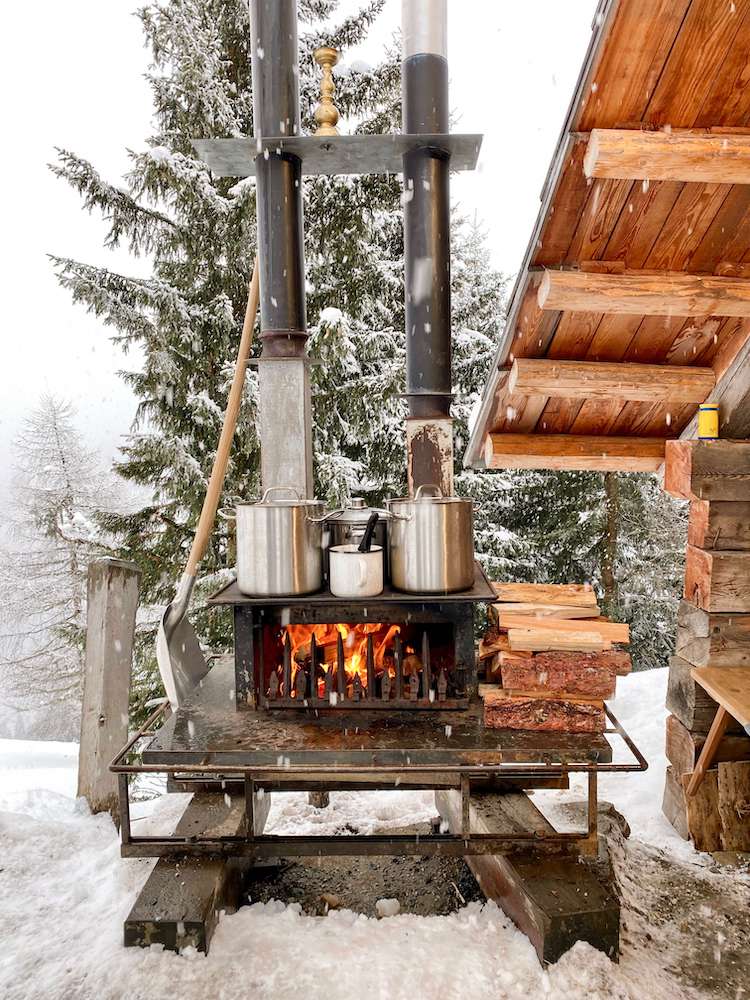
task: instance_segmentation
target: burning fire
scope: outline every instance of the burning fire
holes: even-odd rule
[[[302,668],[308,671],[311,665],[311,636],[315,636],[317,652],[317,669],[324,675],[316,678],[319,697],[325,695],[325,674],[332,670],[334,678],[337,670],[337,652],[339,635],[342,640],[347,684],[352,683],[357,675],[363,687],[367,687],[367,653],[368,637],[372,636],[373,656],[376,674],[380,675],[387,670],[393,677],[393,645],[395,637],[401,631],[400,626],[381,623],[345,624],[323,624],[310,625],[287,625],[282,633],[290,638],[292,654],[292,689],[297,671]]]

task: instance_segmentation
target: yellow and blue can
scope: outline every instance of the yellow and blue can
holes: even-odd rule
[[[698,438],[701,440],[716,440],[719,436],[719,408],[718,404],[701,404],[699,407],[698,420]]]

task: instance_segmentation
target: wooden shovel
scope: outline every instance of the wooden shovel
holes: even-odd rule
[[[174,710],[209,670],[196,633],[186,616],[197,573],[197,568],[204,554],[213,529],[216,513],[224,482],[233,437],[236,427],[259,300],[259,270],[256,258],[254,266],[235,370],[220,437],[204,502],[186,566],[173,601],[166,608],[158,629],[156,648],[158,666],[166,692]]]

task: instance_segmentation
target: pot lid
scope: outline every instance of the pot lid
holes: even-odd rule
[[[360,497],[352,497],[347,507],[337,511],[332,512],[329,516],[329,521],[335,521],[339,523],[345,523],[357,525],[364,524],[368,521],[371,514],[376,511],[380,514],[388,513],[380,508],[375,508],[368,506],[364,498]]]

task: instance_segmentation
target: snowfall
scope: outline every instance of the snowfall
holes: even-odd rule
[[[494,903],[470,903],[449,916],[424,917],[401,913],[378,920],[340,908],[322,916],[306,916],[297,904],[250,902],[234,914],[223,914],[207,957],[190,949],[178,955],[158,947],[123,949],[122,924],[154,862],[120,859],[117,834],[109,815],[91,816],[84,802],[76,799],[76,744],[0,740],[0,996],[5,1000],[135,1000],[174,997],[180,1000],[251,998],[392,998],[462,1000],[661,998],[747,997],[750,987],[742,957],[750,951],[747,920],[750,880],[746,870],[723,868],[679,838],[660,813],[664,775],[665,669],[623,677],[612,708],[650,762],[646,773],[606,775],[600,779],[600,797],[613,803],[631,827],[631,838],[610,845],[622,903],[622,956],[618,964],[581,942],[554,965],[543,971],[530,944]],[[275,795],[266,833],[334,832],[346,824],[364,833],[425,822],[436,814],[430,792],[333,793],[328,810],[313,810],[304,794]],[[135,829],[142,834],[175,822],[189,797],[163,794],[134,807]],[[569,791],[535,793],[534,801],[554,818],[565,813],[565,802],[584,798],[580,781]]]

